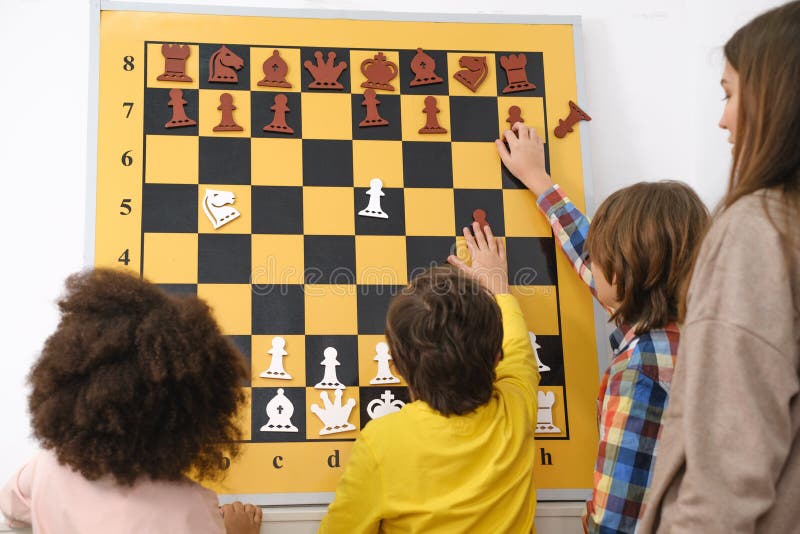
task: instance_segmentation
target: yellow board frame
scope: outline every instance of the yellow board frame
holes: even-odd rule
[[[121,251],[127,251],[130,260],[126,268],[141,274],[141,212],[124,207],[141,205],[144,139],[142,113],[145,69],[124,70],[125,57],[141,55],[144,41],[244,43],[281,43],[286,46],[360,48],[366,43],[388,50],[408,49],[481,50],[481,43],[502,43],[502,50],[541,51],[545,58],[545,76],[550,104],[546,111],[546,122],[551,128],[566,115],[566,101],[583,102],[580,19],[576,17],[550,17],[281,10],[176,5],[169,6],[93,0],[92,73],[90,114],[89,169],[88,175],[86,265],[120,267]],[[538,459],[535,472],[539,500],[569,500],[585,498],[591,485],[597,443],[596,398],[598,383],[598,343],[603,343],[603,328],[597,308],[562,253],[557,255],[565,381],[569,395],[569,439],[537,439]],[[248,443],[224,482],[213,488],[225,498],[246,498],[260,504],[309,504],[329,502],[352,443],[351,441],[279,444]],[[583,211],[593,206],[585,123],[571,135],[550,144],[551,173]],[[300,454],[304,460],[283,472],[281,487],[269,487],[269,483],[287,451]],[[331,465],[315,489],[309,491],[305,480],[319,476],[316,464]],[[129,111],[124,102],[135,102]],[[181,17],[181,24],[174,24],[175,17]]]

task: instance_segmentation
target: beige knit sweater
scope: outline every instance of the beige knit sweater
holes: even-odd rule
[[[800,532],[800,323],[800,213],[792,212],[775,192],[760,192],[739,200],[716,220],[703,243],[689,291],[688,314],[682,331],[675,375],[658,450],[654,478],[638,532],[738,533],[743,532],[774,533]],[[792,246],[781,240],[778,229],[794,228],[797,239]]]

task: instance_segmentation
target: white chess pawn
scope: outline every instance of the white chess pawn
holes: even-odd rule
[[[533,332],[529,332],[529,336],[531,344],[533,348],[536,359],[539,373],[549,371],[552,369],[550,367],[542,363],[539,357],[538,349],[542,347],[536,342],[536,336]]]
[[[380,399],[374,399],[367,405],[367,412],[371,419],[376,419],[388,414],[399,411],[406,404],[398,399],[396,399],[390,390],[385,390]]]
[[[553,417],[553,406],[555,403],[555,394],[551,391],[545,392],[539,391],[537,395],[538,404],[537,419],[535,433],[559,433],[562,431],[554,424]]]
[[[266,407],[266,412],[269,419],[267,423],[260,428],[261,431],[268,432],[298,432],[298,428],[292,424],[291,420],[294,410],[292,403],[284,394],[284,389],[280,388],[277,391],[277,395],[270,400]]]
[[[385,194],[382,190],[383,184],[379,178],[373,178],[370,182],[370,189],[365,193],[370,197],[368,205],[366,208],[358,212],[358,215],[362,216],[378,218],[388,219],[388,214],[384,212],[381,206],[381,197],[385,196]]]
[[[393,375],[389,366],[389,361],[393,360],[390,354],[388,345],[384,342],[379,342],[376,346],[376,354],[372,360],[379,362],[376,376],[370,381],[370,384],[376,384],[399,383],[399,379]]]
[[[324,358],[321,363],[325,368],[323,379],[315,385],[315,389],[338,389],[346,387],[338,380],[336,367],[340,365],[337,358],[338,354],[337,350],[332,347],[327,347],[324,351]]]
[[[202,207],[205,214],[215,230],[239,217],[240,213],[237,209],[229,205],[235,203],[235,196],[232,192],[206,189]]]
[[[272,342],[272,347],[268,352],[271,356],[270,367],[265,371],[258,375],[263,378],[270,378],[290,380],[292,376],[284,370],[283,357],[289,354],[284,350],[286,342],[284,338],[280,337],[273,337]]]

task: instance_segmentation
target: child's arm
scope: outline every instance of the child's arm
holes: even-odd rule
[[[573,267],[595,297],[597,297],[593,275],[584,251],[584,246],[589,229],[589,220],[562,192],[558,185],[554,185],[545,170],[544,143],[534,130],[518,122],[513,128],[517,135],[510,131],[505,131],[505,137],[508,147],[500,140],[496,141],[498,153],[506,167],[532,192],[536,195],[538,205],[547,218],[563,252],[567,255]]]
[[[0,491],[0,511],[6,520],[9,526],[13,528],[18,528],[31,525],[31,488],[33,476],[33,470],[38,456],[31,461],[23,466],[6,484]]]
[[[598,452],[594,473],[592,500],[587,502],[587,509],[584,519],[588,533],[612,532],[633,533],[642,509],[646,488],[649,484],[655,460],[654,454],[663,414],[668,401],[668,394],[657,381],[648,376],[639,369],[630,368],[614,371],[612,362],[601,407]]]
[[[379,532],[382,510],[382,499],[383,493],[380,469],[367,441],[363,434],[355,442],[344,473],[337,486],[334,499],[320,525],[318,534],[334,533],[351,534],[371,534]]]
[[[530,398],[529,406],[534,407],[539,377],[527,327],[520,307],[516,299],[509,293],[507,264],[506,255],[502,240],[493,236],[491,229],[488,225],[482,230],[477,222],[472,225],[472,232],[466,227],[463,231],[473,264],[469,266],[455,256],[450,256],[447,261],[466,274],[473,277],[494,294],[502,313],[503,329],[503,357],[496,367],[496,380],[513,380],[523,389]]]

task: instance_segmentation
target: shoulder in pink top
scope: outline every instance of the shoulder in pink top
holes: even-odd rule
[[[52,451],[43,451],[18,471],[0,492],[0,509],[11,526],[32,525],[34,532],[45,534],[54,533],[64,534],[79,533],[89,534],[114,532],[122,534],[165,533],[221,534],[225,532],[215,493],[187,479],[179,482],[163,482],[144,479],[130,487],[120,486],[108,477],[92,482],[67,466],[60,465]]]

